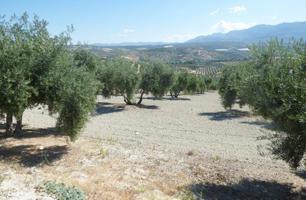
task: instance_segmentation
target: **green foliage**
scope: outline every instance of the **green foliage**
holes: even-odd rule
[[[27,78],[30,74],[30,71],[33,60],[32,55],[33,43],[27,35],[30,31],[29,29],[22,31],[19,30],[23,28],[28,24],[28,17],[25,13],[19,20],[14,17],[10,20],[10,23],[3,20],[0,25],[0,70],[1,76],[0,82],[1,92],[0,99],[1,105],[0,109],[5,113],[13,114],[17,116],[21,115],[25,109],[28,103],[32,91],[34,91],[30,84],[30,80]],[[38,32],[40,27],[33,27],[33,29],[37,29]]]
[[[90,53],[79,50],[74,53],[70,50],[69,43],[69,31],[68,31],[57,36],[51,37],[47,29],[47,22],[36,17],[31,21],[26,13],[19,18],[13,17],[7,21],[4,18],[0,23],[0,105],[1,113],[6,113],[7,116],[14,115],[20,122],[25,109],[40,104],[48,105],[49,109],[52,113],[59,112],[58,124],[73,140],[84,125],[89,113],[92,109],[95,101],[95,94],[97,89],[94,75],[95,63],[95,59]]]
[[[111,65],[111,61],[104,61],[100,63],[97,70],[97,79],[99,82],[101,86],[100,89],[100,93],[105,97],[109,98],[110,96],[115,94],[115,86],[114,79],[115,71],[112,67]]]
[[[98,62],[96,57],[92,53],[87,50],[81,48],[77,48],[73,53],[74,54],[74,58],[75,64],[78,68],[82,68],[82,67],[86,69],[86,71],[92,72],[95,73],[97,69],[97,62]]]
[[[188,74],[187,79],[187,84],[186,91],[190,94],[196,93],[199,89],[199,80],[197,76],[193,74]]]
[[[141,92],[141,97],[139,103],[141,103],[142,95],[146,93],[146,94],[151,93],[155,96],[160,97],[167,93],[169,89],[173,82],[173,72],[171,68],[167,65],[163,63],[158,62],[154,62],[137,64],[130,61],[126,59],[110,59],[101,63],[98,69],[97,74],[97,80],[101,83],[102,87],[101,94],[105,97],[109,97],[112,95],[120,95],[124,97],[124,101],[128,104],[132,104],[135,102],[132,102],[134,94],[138,88]]]
[[[120,94],[124,97],[124,101],[128,104],[132,104],[133,97],[138,84],[139,77],[137,73],[137,66],[133,63],[127,60],[119,59],[121,60],[116,60],[114,64],[116,68],[115,67],[115,71],[114,82],[116,87],[115,88],[116,93]]]
[[[103,62],[100,66],[97,73],[97,80],[101,83],[102,87],[102,91],[101,92],[103,96],[108,97],[112,95],[120,95],[124,97],[124,101],[128,104],[132,104],[133,97],[138,85],[139,81],[139,76],[137,72],[137,68],[138,66],[134,63],[126,59],[112,59]]]
[[[221,97],[223,106],[227,109],[231,109],[234,104],[239,103],[242,107],[245,103],[245,97],[249,97],[245,94],[247,93],[242,94],[243,91],[246,91],[241,89],[243,86],[242,82],[246,81],[251,74],[252,69],[249,69],[248,65],[240,65],[236,66],[229,66],[224,68],[222,72],[221,76],[219,80],[219,93]]]
[[[77,138],[78,134],[84,126],[87,120],[89,114],[94,108],[96,99],[95,95],[97,91],[97,84],[93,75],[84,71],[84,69],[72,68],[64,74],[61,79],[64,83],[59,94],[60,94],[60,98],[56,98],[56,101],[59,114],[57,125],[62,131],[69,135],[72,140],[74,140]]]
[[[236,102],[237,95],[238,91],[237,82],[237,74],[235,70],[236,69],[231,67],[227,67],[223,70],[222,75],[219,81],[219,93],[221,97],[223,106],[227,109],[231,109],[232,107]]]
[[[257,76],[252,79],[253,86],[255,82],[257,85],[254,95],[250,102],[251,105],[256,112],[267,118],[271,118],[284,133],[279,135],[273,142],[273,146],[272,150],[274,154],[286,161],[294,168],[298,167],[300,162],[304,155],[306,150],[306,84],[305,55],[306,44],[301,42],[285,47],[282,43],[275,41],[268,44],[266,47],[269,51],[263,51],[263,55],[256,56],[257,60],[256,65],[258,73]]]
[[[184,71],[179,71],[175,73],[175,79],[174,83],[171,88],[170,91],[171,95],[177,98],[181,92],[187,89],[188,81],[188,72]]]
[[[164,96],[168,91],[170,87],[173,83],[173,72],[169,65],[159,62],[151,62],[147,63],[144,63],[141,68],[141,78],[139,86],[139,90],[140,88],[146,94],[150,92],[155,96],[160,97]]]
[[[154,96],[161,97],[165,95],[169,90],[173,82],[174,77],[173,76],[173,71],[170,67],[170,66],[164,64],[160,64],[159,67],[154,67],[153,69],[153,73],[159,76],[159,78],[158,85],[157,85],[153,88],[152,93]]]
[[[202,75],[198,75],[197,78],[197,92],[201,94],[205,93],[206,89],[207,91],[206,81],[206,77]]]
[[[154,87],[158,87],[159,77],[157,73],[157,75],[152,72],[157,71],[152,68],[156,67],[149,64],[151,63],[149,63],[142,63],[141,65],[140,72],[141,80],[140,78],[139,88],[143,93],[147,94],[152,91]]]
[[[225,69],[220,80],[220,93],[225,107],[229,107],[237,100],[242,104],[247,103],[257,113],[267,118],[272,119],[279,129],[279,134],[272,138],[272,152],[278,157],[288,162],[293,168],[297,168],[306,151],[306,61],[306,44],[302,41],[293,42],[286,45],[281,42],[275,40],[268,43],[264,43],[253,47],[252,50],[254,58],[254,62],[244,65]]]
[[[62,183],[57,183],[53,181],[47,181],[43,183],[42,188],[47,194],[51,195],[58,200],[85,200],[86,198],[85,193],[81,190],[75,187],[69,187]]]
[[[217,90],[218,88],[219,82],[219,78],[215,77],[205,76],[203,77],[204,79],[205,85],[207,90]]]
[[[181,92],[185,92],[189,94],[201,93],[201,94],[205,92],[206,88],[205,77],[202,75],[198,75],[189,73],[186,71],[179,71],[175,73],[175,81],[171,88],[170,92],[173,97],[177,98]]]

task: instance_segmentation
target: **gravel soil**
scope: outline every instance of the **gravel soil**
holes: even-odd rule
[[[274,133],[271,124],[259,117],[252,115],[247,107],[242,108],[236,107],[229,111],[225,111],[221,106],[218,92],[209,92],[203,95],[183,96],[176,100],[166,97],[162,99],[156,99],[146,96],[142,106],[125,106],[121,97],[114,97],[110,99],[98,98],[98,104],[96,110],[91,117],[78,141],[68,145],[64,136],[60,135],[54,130],[55,120],[42,108],[36,108],[26,111],[24,118],[25,127],[25,136],[20,139],[9,138],[0,140],[0,166],[5,169],[14,167],[16,173],[29,175],[36,180],[54,180],[79,187],[87,193],[88,199],[242,199],[306,199],[305,189],[306,183],[305,172],[301,170],[297,173],[291,171],[286,163],[272,158],[267,149],[270,142],[263,137]]]
[[[225,111],[220,104],[219,95],[215,92],[210,92],[203,95],[195,96],[184,96],[175,101],[167,97],[161,100],[155,100],[149,97],[143,101],[144,105],[142,107],[126,106],[122,103],[122,98],[118,97],[107,99],[100,98],[99,101],[102,102],[88,124],[84,135],[96,138],[112,138],[116,140],[121,144],[128,148],[138,148],[142,151],[153,148],[168,152],[184,153],[190,151],[195,151],[206,155],[255,163],[263,163],[274,165],[283,164],[261,155],[267,153],[264,147],[269,142],[261,138],[274,132],[267,129],[270,124],[259,117],[252,117],[247,108],[234,107],[232,111]]]

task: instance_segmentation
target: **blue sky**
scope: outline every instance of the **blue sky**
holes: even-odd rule
[[[306,0],[251,0],[245,1],[229,0],[225,1],[217,0],[0,0],[0,14],[10,16],[14,13],[18,15],[26,11],[31,15],[36,14],[45,19],[49,22],[49,29],[52,33],[56,34],[64,30],[67,25],[73,24],[75,29],[72,36],[74,42],[99,43],[136,42],[144,41],[149,42],[165,41],[166,42],[179,42],[187,40],[200,35],[210,34],[216,32],[226,32],[231,30],[242,29],[258,24],[275,24],[285,22],[302,21],[306,21]]]

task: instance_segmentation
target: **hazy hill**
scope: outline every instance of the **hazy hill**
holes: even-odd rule
[[[249,58],[249,52],[244,50],[249,44],[269,40],[272,38],[281,38],[287,40],[291,38],[306,38],[306,22],[296,22],[292,23],[284,23],[276,25],[259,25],[243,30],[232,31],[224,34],[222,33],[218,33],[206,36],[201,36],[183,43],[168,44],[160,42],[152,43],[148,42],[130,43],[106,44],[96,44],[88,45],[88,48],[95,53],[103,58],[124,57],[134,60],[161,60],[165,62],[173,64],[175,66],[184,66],[193,68],[213,63],[220,62],[229,62],[245,60]]]
[[[247,44],[254,43],[261,41],[266,41],[278,37],[276,38],[287,40],[294,37],[299,39],[302,38],[306,39],[306,22],[296,22],[292,23],[284,23],[276,25],[259,25],[252,27],[248,29],[232,31],[227,33],[218,33],[206,36],[199,36],[193,39],[186,42],[187,43],[203,43],[201,44],[209,43],[232,42],[234,42],[247,45]]]

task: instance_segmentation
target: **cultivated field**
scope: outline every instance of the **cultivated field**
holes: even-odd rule
[[[267,150],[269,143],[264,137],[273,133],[271,124],[259,117],[252,115],[247,108],[240,108],[236,107],[231,111],[225,111],[221,106],[218,93],[214,92],[209,92],[203,95],[181,96],[177,101],[165,96],[162,100],[156,100],[150,97],[146,97],[143,102],[144,106],[125,106],[121,97],[114,97],[110,99],[98,98],[99,105],[88,123],[82,135],[76,143],[67,144],[64,136],[59,135],[54,128],[55,124],[55,119],[51,117],[41,107],[26,111],[24,118],[26,134],[22,139],[1,139],[0,154],[1,160],[0,167],[2,171],[0,184],[0,199],[18,199],[27,195],[28,199],[52,199],[34,188],[44,180],[54,180],[79,187],[86,192],[89,199],[239,199],[303,199],[303,188],[306,184],[304,172],[293,174],[284,162],[272,159]]]

